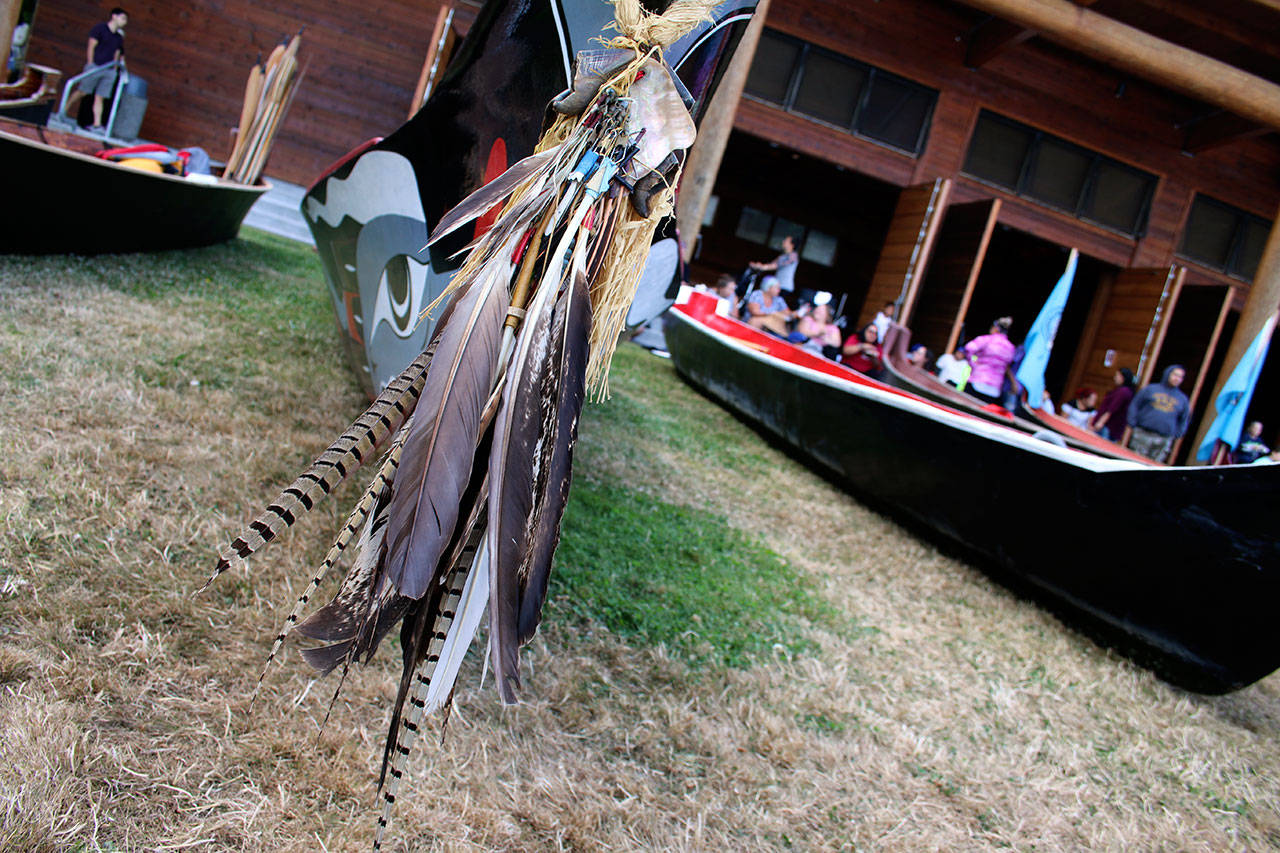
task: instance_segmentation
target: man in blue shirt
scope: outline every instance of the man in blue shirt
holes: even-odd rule
[[[93,94],[93,132],[103,132],[103,112],[105,100],[113,95],[117,76],[117,60],[121,69],[124,65],[124,29],[128,22],[128,14],[123,8],[115,7],[111,11],[107,21],[96,24],[90,32],[87,45],[85,72],[98,67],[98,72],[82,79],[77,90],[68,100],[66,113],[73,118],[83,95]]]
[[[1158,462],[1166,461],[1173,442],[1186,432],[1190,416],[1190,405],[1187,397],[1179,388],[1185,376],[1185,369],[1180,365],[1173,365],[1166,369],[1160,382],[1151,384],[1142,389],[1131,401],[1127,415],[1132,431],[1129,448]]]

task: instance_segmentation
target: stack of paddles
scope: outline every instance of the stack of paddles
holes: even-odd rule
[[[291,39],[284,40],[273,50],[265,64],[258,62],[250,72],[234,144],[223,171],[224,178],[248,185],[258,182],[277,134],[306,70],[299,71],[297,56],[301,36],[300,32]]]

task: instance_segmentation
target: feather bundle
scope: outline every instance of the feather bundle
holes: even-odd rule
[[[580,411],[589,390],[603,394],[608,365],[659,217],[666,213],[692,126],[659,48],[636,34],[686,33],[713,3],[678,0],[672,21],[637,12],[636,0],[617,0],[620,35],[604,65],[585,62],[582,74],[533,153],[445,214],[431,238],[433,242],[502,203],[502,214],[467,249],[467,258],[440,300],[448,300],[426,350],[380,394],[376,402],[252,523],[219,558],[214,577],[279,534],[385,444],[383,461],[277,636],[266,664],[270,666],[289,632],[320,643],[302,655],[321,674],[371,657],[387,634],[399,624],[403,661],[384,751],[381,781],[383,803],[374,848],[380,847],[412,748],[427,714],[449,710],[463,660],[481,626],[487,624],[488,648],[502,702],[516,703],[520,686],[520,650],[537,632],[568,493]],[[301,614],[328,572],[350,554],[346,575],[328,602],[301,620]]]

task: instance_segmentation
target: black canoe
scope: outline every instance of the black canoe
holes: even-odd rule
[[[970,552],[999,579],[1042,602],[1069,623],[1126,654],[1174,684],[1202,693],[1222,693],[1248,685],[1280,667],[1280,621],[1273,612],[1280,597],[1280,542],[1275,521],[1280,468],[1271,465],[1200,468],[1151,467],[1061,447],[875,381],[713,312],[716,299],[696,292],[672,311],[665,338],[676,367],[693,385],[782,438],[847,481],[856,492]],[[1063,541],[1084,532],[1099,546],[1089,554],[1061,547]]]
[[[547,103],[569,85],[576,51],[597,48],[610,33],[615,9],[607,0],[487,0],[420,111],[385,139],[371,139],[325,171],[307,191],[301,210],[314,236],[346,351],[371,395],[386,384],[423,350],[435,321],[422,313],[444,290],[465,256],[456,254],[493,221],[488,214],[427,248],[428,234],[444,214],[471,192],[532,152],[541,132]],[[722,0],[710,18],[662,52],[694,99],[694,118],[699,119],[723,75],[755,7],[756,0]],[[678,250],[671,219],[659,226],[628,325],[643,322],[667,308],[679,283]],[[660,12],[670,0],[645,4]]]
[[[0,224],[0,253],[21,254],[126,252],[206,246],[234,238],[246,214],[268,185],[249,186],[221,181],[210,185],[174,176],[140,171],[95,157],[92,152],[104,148],[100,141],[0,118],[0,185],[4,186],[5,214]]]

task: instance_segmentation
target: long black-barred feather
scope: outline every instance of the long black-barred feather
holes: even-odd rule
[[[460,503],[460,519],[435,575],[437,579],[427,594],[408,611],[401,632],[403,663],[402,674],[392,712],[382,770],[382,778],[386,776],[389,759],[394,755],[403,707],[413,683],[414,673],[419,671],[426,660],[435,653],[430,650],[445,639],[444,634],[454,617],[452,608],[442,607],[441,600],[455,584],[459,589],[471,566],[477,548],[482,541],[486,514],[485,509],[489,492],[487,467],[484,463],[491,451],[493,432],[491,428],[502,396],[496,393],[492,396],[482,416],[481,430],[483,436],[477,448],[470,481]]]
[[[403,429],[393,442],[378,473],[348,517],[307,587],[298,599],[277,634],[254,691],[255,698],[260,689],[266,674],[287,636],[298,622],[301,613],[320,584],[352,540],[356,538],[364,528],[378,497],[393,481],[402,450],[404,434]]]
[[[297,518],[309,511],[374,453],[376,447],[401,425],[416,406],[433,353],[429,349],[420,355],[384,389],[372,405],[251,523],[220,556],[214,571],[201,589],[207,588],[217,576],[228,569],[236,559],[245,559],[293,524]]]
[[[407,649],[412,644],[416,650],[412,658],[408,655],[388,734],[379,784],[383,801],[374,848],[378,850],[402,782],[406,766],[425,714],[451,702],[459,665],[472,637],[458,637],[458,632],[479,621],[479,614],[468,614],[463,607],[484,609],[487,590],[476,591],[470,586],[486,579],[484,565],[477,565],[477,558],[482,555],[486,488],[478,494],[475,510],[461,529],[470,530],[451,556],[452,568],[443,573],[433,593],[433,606],[421,610],[416,619],[412,614],[406,618],[402,638]]]
[[[592,320],[587,279],[580,273],[574,276],[572,287],[566,288],[557,305],[551,334],[559,340],[559,363],[554,369],[559,378],[558,396],[554,408],[554,439],[550,458],[544,469],[539,471],[539,497],[536,502],[529,554],[521,573],[522,578],[517,640],[520,645],[528,643],[536,633],[548,585],[552,560],[560,539],[560,524],[569,493],[573,450],[576,443],[578,423],[585,395],[585,379],[589,353],[588,343]]]
[[[426,592],[459,515],[458,503],[470,478],[474,452],[480,437],[480,420],[493,385],[507,304],[511,265],[508,250],[485,267],[457,301],[453,315],[439,326],[436,356],[428,373],[416,415],[410,427],[389,507],[387,575],[401,594],[417,600]]]

